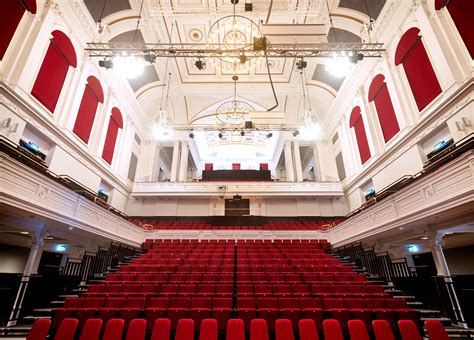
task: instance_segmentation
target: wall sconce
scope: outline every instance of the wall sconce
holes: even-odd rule
[[[5,128],[9,128],[11,124],[12,120],[12,118],[9,118],[5,119],[2,123],[2,127]]]
[[[467,117],[461,117],[461,119],[460,121],[456,121],[455,124],[458,131],[465,131],[466,127],[471,127],[472,123],[470,119]]]
[[[17,123],[13,124],[10,130],[11,133],[16,133],[18,130],[19,125],[20,124]]]

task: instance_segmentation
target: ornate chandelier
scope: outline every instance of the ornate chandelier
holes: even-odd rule
[[[220,105],[216,110],[216,123],[222,125],[243,125],[248,118],[250,112],[256,110],[249,104],[241,100],[237,99],[237,84],[238,76],[234,75],[232,79],[234,80],[234,90],[233,99],[225,102]]]
[[[221,51],[217,57],[221,63],[222,71],[235,74],[240,73],[248,73],[251,68],[255,67],[255,60],[249,57],[254,54],[254,39],[262,38],[263,34],[257,23],[246,17],[236,14],[235,9],[236,2],[233,2],[233,14],[221,18],[214,22],[208,31],[207,40],[207,47]]]

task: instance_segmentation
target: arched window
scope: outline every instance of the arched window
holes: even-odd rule
[[[74,133],[79,137],[86,143],[88,143],[91,131],[94,121],[96,112],[98,105],[104,101],[104,97],[101,85],[98,79],[93,76],[88,76],[87,81],[77,116],[73,130]]]
[[[19,23],[23,16],[25,10],[33,14],[37,13],[36,12],[36,0],[8,0],[2,2],[1,10],[3,14],[0,23],[0,59],[3,59],[5,53],[17,28]]]
[[[371,156],[370,150],[362,117],[360,107],[356,105],[353,109],[350,115],[349,124],[351,128],[354,128],[355,133],[359,152],[362,164],[364,164]]]
[[[419,110],[420,111],[428,105],[437,95],[441,93],[441,88],[438,81],[421,39],[419,28],[410,28],[401,38],[396,50],[395,61],[396,65],[402,64]]]
[[[57,104],[69,67],[75,68],[77,65],[76,53],[72,44],[68,37],[60,31],[56,30],[52,32],[51,41],[31,92],[33,96],[39,100],[49,111],[53,113]]]
[[[123,129],[123,121],[121,113],[118,108],[114,107],[111,112],[111,115],[108,127],[104,146],[102,156],[102,158],[110,164],[111,164],[113,159],[116,142],[119,129]]]
[[[472,58],[474,59],[474,22],[472,19],[472,15],[474,12],[474,1],[458,0],[435,0],[435,6],[436,10],[440,10],[441,8],[446,7],[450,14]]]
[[[368,98],[369,102],[374,102],[385,142],[387,142],[394,136],[398,133],[400,129],[393,106],[384,77],[381,73],[373,79],[371,84],[369,88]]]

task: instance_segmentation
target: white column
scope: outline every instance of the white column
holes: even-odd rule
[[[302,182],[303,180],[303,175],[301,158],[300,153],[299,145],[299,141],[295,140],[293,142],[293,148],[294,164],[295,168],[296,180],[298,182]]]
[[[284,143],[284,147],[285,165],[285,169],[286,173],[287,181],[292,182],[294,181],[294,173],[293,160],[291,146],[291,140],[286,140]]]
[[[181,141],[181,152],[180,156],[179,177],[179,182],[186,182],[187,178],[188,159],[189,153],[189,149],[188,142],[186,141]]]
[[[148,141],[143,143],[141,147],[140,158],[138,162],[136,177],[136,182],[147,182],[154,181],[153,177],[155,162],[157,146],[156,147],[156,142],[152,141]]]
[[[179,151],[179,147],[180,143],[179,141],[175,141],[173,145],[173,152],[171,169],[170,178],[170,182],[176,182],[177,180],[178,169]]]
[[[30,253],[26,264],[24,270],[22,278],[20,284],[10,316],[7,326],[11,326],[15,325],[17,321],[20,314],[23,303],[24,298],[26,294],[31,274],[36,273],[38,264],[39,264],[39,259],[42,255],[44,243],[44,239],[46,230],[43,225],[40,230],[32,237],[34,237],[31,243]]]
[[[385,143],[383,139],[382,132],[378,118],[377,112],[375,112],[369,104],[367,100],[366,92],[364,91],[364,87],[360,86],[358,90],[359,95],[362,103],[363,109],[365,111],[368,125],[368,132],[367,136],[369,143],[369,145],[372,144],[373,148],[372,152],[374,153],[373,156],[382,154],[383,152]]]

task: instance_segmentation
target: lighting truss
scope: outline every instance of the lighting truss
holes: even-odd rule
[[[252,128],[247,128],[243,125],[228,124],[216,125],[205,124],[179,125],[170,125],[170,129],[176,131],[243,131],[241,130],[250,131],[266,131],[270,132],[281,131],[294,131],[300,129],[302,125],[280,124],[257,124],[253,123]]]
[[[122,55],[139,56],[149,60],[157,57],[174,58],[222,58],[223,56],[231,58],[238,58],[243,55],[249,58],[259,58],[266,54],[270,58],[327,58],[331,57],[338,52],[352,52],[360,54],[367,58],[381,57],[385,50],[382,43],[339,43],[279,45],[275,44],[269,44],[265,51],[255,51],[252,44],[238,49],[220,49],[218,44],[179,44],[159,43],[155,44],[139,43],[88,43],[85,50],[91,58],[111,58]]]

